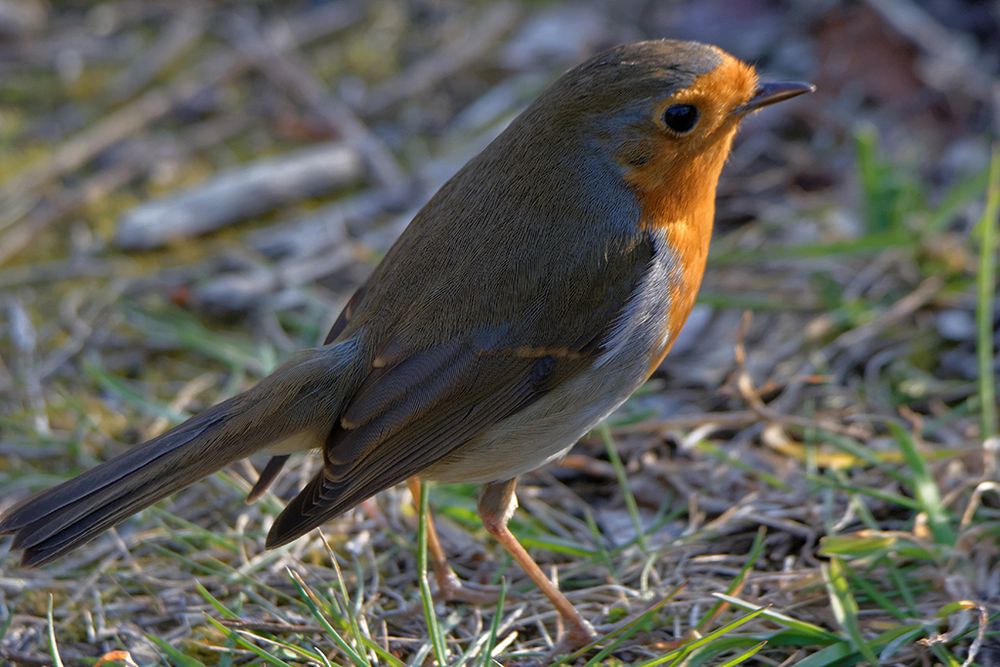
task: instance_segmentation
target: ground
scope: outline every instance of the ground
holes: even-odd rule
[[[125,0],[47,3],[0,1],[0,508],[91,466],[250,385],[298,347],[314,345],[422,201],[561,71],[606,45],[665,35],[715,42],[772,77],[814,81],[819,91],[747,121],[720,184],[716,235],[699,304],[675,350],[650,382],[564,460],[523,478],[513,530],[602,634],[596,645],[569,657],[551,655],[559,630],[552,607],[487,536],[475,514],[475,486],[433,486],[429,502],[460,577],[499,588],[496,604],[444,603],[421,581],[417,515],[404,488],[387,492],[284,549],[263,550],[269,522],[309,476],[316,462],[301,456],[258,504],[243,504],[254,473],[239,464],[151,508],[61,561],[40,569],[23,569],[0,540],[0,656],[14,664],[264,664],[1000,665],[1000,496],[998,492],[996,256],[1000,162],[990,138],[996,136],[1000,22],[993,4],[959,0],[798,3],[759,0],[645,3],[320,2],[209,4]]]

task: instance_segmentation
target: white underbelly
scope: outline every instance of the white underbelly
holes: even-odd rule
[[[423,473],[427,478],[443,482],[489,482],[509,479],[530,471],[560,457],[582,437],[625,401],[644,379],[644,373],[623,373],[621,369],[603,367],[590,369],[548,394],[518,413],[499,423]]]

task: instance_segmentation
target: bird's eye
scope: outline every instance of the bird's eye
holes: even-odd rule
[[[669,129],[678,134],[685,134],[691,131],[697,123],[700,114],[698,110],[695,106],[688,104],[676,104],[668,107],[664,112],[663,119],[665,124]]]

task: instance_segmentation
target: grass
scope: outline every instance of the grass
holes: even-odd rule
[[[997,221],[1000,216],[1000,147],[993,150],[989,173],[989,184],[982,216],[977,227],[979,247],[979,263],[977,275],[977,304],[976,311],[977,333],[977,355],[979,378],[979,391],[981,410],[981,428],[984,438],[998,435],[998,424],[996,396],[994,343],[994,307],[997,285],[996,259],[997,249]]]
[[[550,606],[485,533],[475,513],[476,486],[425,487],[415,512],[406,493],[392,490],[279,551],[262,550],[267,527],[314,465],[302,457],[258,504],[242,505],[250,484],[238,465],[158,505],[49,569],[24,572],[5,554],[0,582],[0,654],[4,659],[64,664],[277,665],[684,665],[988,665],[1000,652],[1000,603],[995,585],[1000,528],[995,357],[997,219],[1000,208],[1000,152],[994,150],[991,165],[937,182],[914,160],[885,149],[876,130],[860,125],[851,144],[858,201],[847,205],[826,193],[821,207],[855,223],[847,231],[829,222],[812,198],[787,197],[789,220],[758,220],[717,239],[703,297],[716,316],[690,347],[671,356],[665,371],[580,444],[567,462],[524,477],[512,530],[600,631],[596,643],[571,655],[553,655],[559,627]],[[236,392],[266,374],[295,346],[310,344],[356,283],[353,264],[322,284],[281,288],[255,315],[228,322],[196,312],[175,287],[159,289],[160,267],[231,250],[244,261],[248,252],[237,234],[137,257],[107,251],[109,271],[82,278],[35,282],[1,268],[5,296],[22,304],[31,336],[0,336],[0,353],[11,381],[0,392],[0,484],[14,496],[51,484]],[[459,576],[475,584],[497,587],[497,602],[479,606],[442,602],[427,572],[426,515],[433,510]],[[68,249],[61,231],[52,229],[27,261],[59,266]],[[959,316],[975,323],[965,337],[940,333],[938,319]],[[754,313],[739,342],[747,358],[733,362],[733,333],[743,310]],[[265,130],[233,139],[232,154],[252,156]],[[789,232],[794,223],[816,231],[806,240]],[[694,426],[675,421],[686,412],[705,416]],[[125,293],[90,311],[96,295]],[[385,252],[376,246],[359,263]]]
[[[709,433],[678,455],[697,468],[724,466],[726,475],[773,504],[784,495],[808,494],[825,527],[815,552],[822,560],[772,589],[767,546],[790,539],[779,524],[754,530],[748,549],[739,555],[740,522],[698,521],[688,514],[689,527],[672,541],[650,529],[649,513],[632,488],[636,451],[624,431],[649,423],[649,411],[633,404],[658,394],[644,391],[596,435],[604,447],[585,450],[598,461],[607,460],[607,480],[616,487],[632,537],[612,548],[601,519],[586,511],[582,525],[553,500],[538,508],[530,501],[513,524],[521,539],[544,560],[559,559],[563,589],[584,593],[582,600],[607,630],[590,649],[558,660],[542,660],[545,652],[520,641],[523,617],[547,612],[531,587],[518,584],[518,601],[510,604],[504,582],[495,608],[474,611],[484,618],[471,626],[454,605],[436,605],[427,572],[425,516],[432,504],[472,541],[484,540],[474,514],[474,486],[460,485],[422,493],[415,522],[416,550],[409,546],[404,524],[391,538],[368,539],[372,561],[351,554],[349,527],[317,551],[315,538],[283,554],[255,556],[266,516],[281,506],[268,498],[239,533],[211,531],[170,511],[153,508],[140,520],[154,535],[141,559],[143,570],[190,573],[206,605],[189,638],[179,642],[153,630],[145,634],[150,647],[170,664],[205,665],[222,656],[230,663],[355,665],[419,663],[489,665],[519,660],[546,664],[733,665],[792,655],[799,665],[904,663],[924,653],[945,664],[962,665],[970,646],[994,641],[997,613],[974,599],[957,599],[947,583],[957,578],[973,593],[977,545],[968,535],[998,535],[995,511],[980,504],[987,489],[975,496],[941,477],[948,458],[970,454],[962,448],[934,453],[923,442],[921,428],[902,427],[893,417],[871,422],[881,437],[859,439],[814,426],[790,425],[778,459],[799,472],[779,474],[772,459],[738,455]],[[208,331],[199,320],[167,310],[149,313],[129,306],[129,327],[184,354],[197,356],[236,375],[258,376],[273,364],[274,354],[257,350],[238,336]],[[129,411],[175,422],[189,411],[149,397],[143,388],[96,362],[86,362],[83,376]],[[651,594],[671,582],[685,583],[640,612],[642,595],[625,604],[586,603],[601,578],[629,591]],[[742,561],[728,578],[676,571],[678,561],[735,557]],[[414,564],[393,600],[381,599],[383,568],[400,559]],[[407,621],[411,639],[399,645],[385,623],[420,607],[423,626]],[[979,255],[978,299],[993,299],[993,263],[984,249]],[[58,663],[60,624],[50,595],[47,612],[48,653]],[[991,432],[991,383],[977,383],[983,433]],[[992,363],[982,325],[985,308],[979,307],[978,358],[981,370]],[[228,473],[217,476],[216,493],[240,493],[246,483]],[[992,175],[984,222],[994,217],[999,186]],[[666,628],[682,629],[673,646],[656,651]],[[380,521],[413,523],[401,505]],[[482,569],[507,569],[491,547]],[[151,586],[141,575],[124,586],[134,594]],[[983,221],[978,238],[983,249],[995,242]],[[476,572],[461,556],[456,563],[463,575],[474,579]],[[872,316],[836,318],[846,326],[870,322]],[[659,584],[637,586],[652,571]],[[877,318],[880,304],[866,304]],[[842,511],[858,517],[845,523]]]
[[[439,665],[449,664],[448,653],[445,646],[444,637],[434,607],[434,603],[428,576],[428,563],[427,526],[429,514],[429,491],[427,485],[420,485],[417,549],[417,574],[419,583],[421,600],[424,616],[433,649],[434,657]]]

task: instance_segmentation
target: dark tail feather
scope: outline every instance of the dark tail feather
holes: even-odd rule
[[[289,458],[289,455],[277,455],[271,457],[265,467],[260,473],[258,479],[245,499],[246,504],[252,504],[261,497],[275,480]]]
[[[0,520],[0,534],[13,533],[13,549],[24,549],[22,564],[39,565],[57,558],[138,511],[241,458],[291,436],[302,436],[320,446],[342,407],[343,400],[352,383],[353,343],[347,340],[339,345],[303,351],[252,389],[218,405],[147,442],[60,485],[29,498],[12,508]]]
[[[211,432],[223,420],[228,401],[166,433],[64,483],[27,499],[9,511],[0,522],[0,532],[14,534],[12,549],[24,549],[22,564],[38,565],[54,559],[129,516],[225,464],[210,467],[208,460],[196,466],[183,463],[184,448],[198,443],[205,432]],[[156,480],[151,476],[155,470]]]

